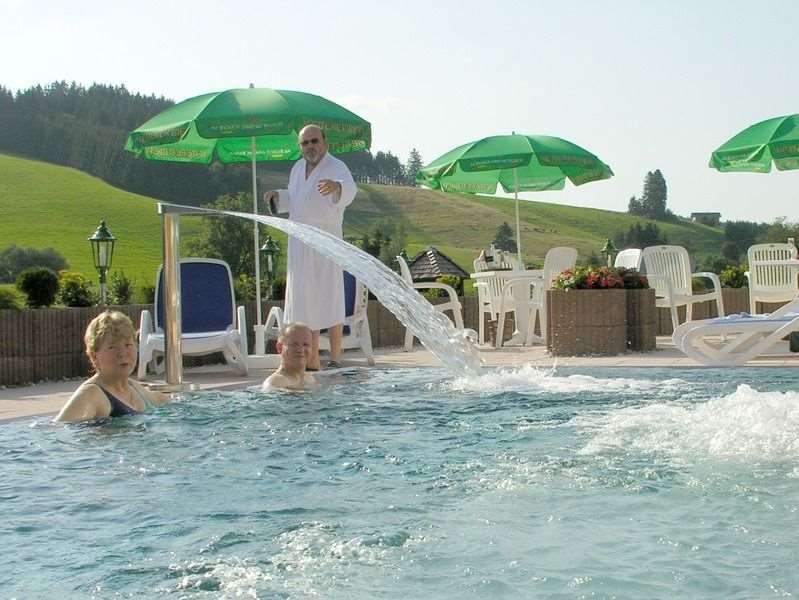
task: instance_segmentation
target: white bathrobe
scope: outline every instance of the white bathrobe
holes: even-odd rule
[[[345,316],[345,311],[342,269],[335,263],[322,256],[299,240],[290,237],[288,247],[288,270],[284,322],[303,322],[315,331],[343,323]],[[340,160],[326,153],[306,180],[305,176],[306,164],[305,158],[297,161],[291,170],[288,190],[279,190],[278,213],[288,213],[291,220],[317,227],[341,238],[344,210],[355,198],[357,187],[347,166]],[[334,194],[322,195],[317,191],[317,184],[322,178],[340,182],[342,190],[339,201],[334,203]]]

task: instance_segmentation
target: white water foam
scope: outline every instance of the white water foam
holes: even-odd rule
[[[587,415],[573,419],[572,423],[594,434],[582,450],[581,454],[597,454],[616,451],[635,451],[668,455],[678,457],[736,457],[759,460],[794,460],[799,458],[799,392],[760,392],[742,383],[733,394],[712,399],[706,403],[689,405],[672,403],[620,409],[605,415]]]
[[[516,392],[528,394],[533,393],[575,393],[604,391],[618,394],[661,393],[673,395],[677,390],[686,388],[691,384],[681,379],[656,380],[624,378],[600,378],[579,374],[564,376],[558,376],[556,368],[541,369],[530,364],[517,367],[500,369],[476,375],[470,375],[459,377],[444,384],[445,388],[451,391],[487,393]]]

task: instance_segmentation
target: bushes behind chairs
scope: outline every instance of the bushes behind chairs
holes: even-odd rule
[[[32,308],[49,307],[54,303],[59,287],[59,278],[53,270],[46,267],[32,267],[21,272],[17,278],[15,286],[27,296],[26,304]]]

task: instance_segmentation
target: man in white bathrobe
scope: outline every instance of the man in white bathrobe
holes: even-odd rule
[[[288,189],[266,192],[263,197],[274,213],[288,213],[291,220],[317,227],[341,238],[344,210],[355,198],[357,187],[347,166],[340,160],[329,154],[324,133],[318,125],[308,125],[299,132],[299,143],[303,158],[296,162],[290,173]],[[303,322],[313,330],[312,346],[307,366],[310,371],[320,369],[319,346],[319,331],[328,328],[330,340],[330,367],[338,366],[341,356],[342,325],[345,315],[342,268],[290,236],[288,248],[288,269],[284,320],[288,323]]]

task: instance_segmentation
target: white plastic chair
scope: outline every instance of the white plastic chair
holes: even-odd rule
[[[504,327],[505,304],[512,302],[518,309],[517,315],[522,310],[529,311],[528,331],[522,333],[528,341],[533,340],[541,342],[546,342],[547,322],[546,291],[550,289],[555,278],[563,271],[574,268],[578,253],[576,249],[569,247],[557,247],[549,249],[545,257],[544,266],[541,275],[532,279],[528,278],[519,278],[507,280],[501,296],[497,328],[496,347],[501,348],[503,343],[501,333]],[[541,330],[541,336],[534,336],[533,332],[537,314]],[[525,294],[524,282],[533,286],[529,293],[529,302]]]
[[[614,267],[619,268],[633,269],[640,272],[642,264],[642,250],[637,248],[629,248],[619,252],[616,257],[614,263]]]
[[[746,273],[749,287],[750,314],[757,314],[757,302],[784,302],[792,300],[799,296],[799,285],[797,281],[797,270],[789,266],[773,265],[758,265],[757,261],[768,261],[794,259],[796,250],[793,245],[786,243],[755,244],[749,248],[747,253],[749,269]]]
[[[795,299],[769,315],[732,315],[722,318],[686,322],[675,329],[672,338],[676,347],[690,357],[706,365],[721,366],[740,365],[766,352],[790,334],[799,331],[799,299]]]
[[[364,285],[348,272],[344,270],[345,318],[342,336],[342,350],[351,349],[361,349],[367,359],[367,363],[371,366],[375,364],[368,318],[367,314],[369,290]],[[329,335],[324,331],[320,336],[320,349],[329,351],[330,345]]]
[[[669,308],[674,330],[679,326],[677,307],[686,305],[686,322],[692,320],[692,306],[696,303],[715,301],[719,318],[724,316],[723,300],[719,278],[715,273],[707,272],[691,273],[690,260],[687,250],[680,246],[663,245],[648,247],[643,250],[643,260],[649,282],[655,288],[656,294],[656,306]],[[713,291],[699,294],[692,292],[692,278],[704,278],[712,281]]]
[[[229,364],[242,374],[247,374],[247,345],[245,312],[243,306],[236,308],[232,278],[229,266],[224,261],[207,258],[188,258],[180,262],[181,282],[181,303],[182,327],[181,346],[183,355],[202,355],[221,351]],[[159,267],[156,282],[154,316],[147,310],[142,311],[140,319],[140,330],[138,378],[145,379],[148,365],[152,362],[155,372],[162,372],[164,366],[157,361],[158,354],[163,354],[165,345],[163,325],[163,268]]]
[[[444,313],[448,310],[452,312],[454,323],[456,328],[462,330],[463,326],[462,307],[459,301],[457,293],[455,289],[447,284],[432,282],[424,282],[414,283],[407,263],[402,256],[397,256],[396,259],[399,264],[401,275],[404,281],[417,290],[440,289],[445,291],[450,299],[446,302],[433,305],[437,311]],[[413,344],[413,335],[410,331],[406,329],[404,348],[405,351],[411,351]]]
[[[506,279],[501,276],[479,278],[474,285],[478,295],[478,340],[481,345],[485,343],[485,318],[486,314],[491,321],[497,320],[503,285]],[[505,270],[518,271],[520,266],[516,257],[503,252],[491,263],[486,262],[484,258],[478,257],[473,262],[474,272],[482,272],[496,270]],[[515,313],[515,307],[512,302],[507,301],[504,306],[505,313]]]

